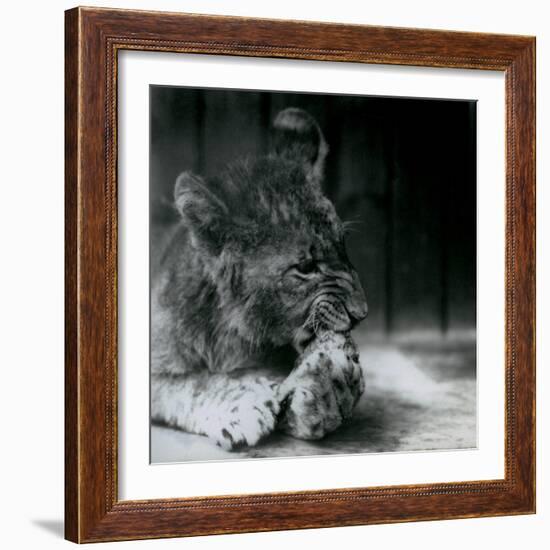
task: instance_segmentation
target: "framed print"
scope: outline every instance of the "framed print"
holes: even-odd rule
[[[535,140],[535,39],[529,37],[87,8],[66,11],[66,537],[74,543],[535,513]]]

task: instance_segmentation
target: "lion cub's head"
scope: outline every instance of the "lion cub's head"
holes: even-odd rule
[[[208,315],[217,316],[216,330],[226,334],[237,333],[252,346],[292,344],[300,350],[321,326],[344,332],[366,316],[367,306],[363,291],[345,250],[343,225],[330,201],[324,196],[320,186],[324,162],[328,148],[317,122],[304,110],[289,108],[279,113],[274,122],[272,150],[266,157],[232,163],[218,177],[206,180],[188,172],[179,175],[175,187],[175,203],[187,230],[194,268],[200,266],[201,275],[214,290],[215,298],[210,300],[212,307]]]

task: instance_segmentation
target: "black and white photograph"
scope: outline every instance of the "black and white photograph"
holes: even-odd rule
[[[476,101],[183,87],[151,85],[149,89],[150,121],[149,163],[150,171],[150,461],[154,463],[468,449],[477,448],[476,351]]]

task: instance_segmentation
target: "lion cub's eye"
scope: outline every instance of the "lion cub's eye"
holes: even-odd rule
[[[302,275],[309,275],[315,272],[316,270],[316,264],[314,260],[310,259],[311,260],[306,260],[300,263],[295,265],[294,268],[296,272]]]

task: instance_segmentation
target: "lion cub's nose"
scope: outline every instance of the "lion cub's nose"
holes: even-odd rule
[[[353,290],[350,294],[348,299],[346,302],[346,307],[350,316],[352,317],[354,321],[359,322],[366,318],[368,313],[368,306],[365,293],[356,272],[353,272]]]
[[[357,321],[361,321],[367,317],[368,313],[368,306],[366,300],[363,300],[362,302],[357,305],[357,307],[352,308],[352,312],[351,310],[350,313],[354,318]]]

